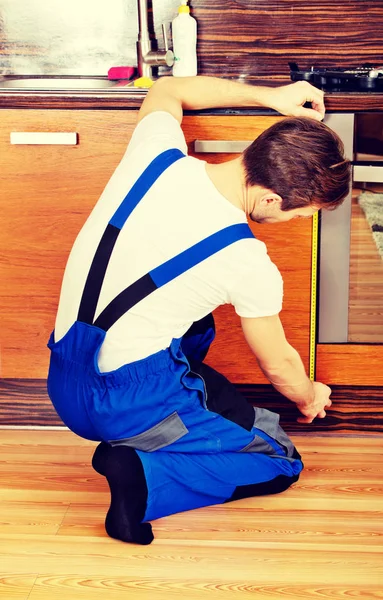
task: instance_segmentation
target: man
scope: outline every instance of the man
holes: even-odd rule
[[[325,417],[331,390],[324,384],[309,381],[298,353],[287,342],[278,315],[282,306],[282,279],[275,265],[270,261],[264,244],[253,236],[246,220],[270,223],[311,216],[321,208],[335,208],[348,192],[350,165],[344,159],[341,141],[321,121],[324,114],[323,93],[304,82],[277,88],[255,87],[209,77],[182,78],[164,78],[153,85],[140,109],[137,126],[123,158],[75,242],[65,271],[55,329],[50,340],[51,358],[47,391],[62,420],[78,435],[101,442],[94,454],[93,467],[109,481],[112,502],[106,518],[106,532],[113,538],[143,544],[152,542],[151,520],[180,511],[256,495],[282,492],[297,480],[303,467],[299,454],[278,423],[279,415],[251,406],[226,379],[203,362],[215,334],[211,312],[220,304],[231,303],[240,317],[245,338],[270,382],[300,408],[302,423]],[[283,120],[263,133],[239,158],[216,166],[189,156],[181,127],[183,109],[263,105],[295,118]],[[312,109],[303,108],[310,101]]]

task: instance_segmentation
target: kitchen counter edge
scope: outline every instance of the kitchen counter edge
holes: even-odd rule
[[[123,91],[93,91],[88,90],[64,91],[28,91],[0,90],[0,108],[17,109],[93,109],[138,110],[147,92],[137,90],[136,94],[128,94]],[[337,92],[325,93],[325,103],[327,112],[378,112],[383,110],[383,93]],[[259,108],[247,109],[233,107],[229,109],[213,109],[198,111],[198,114],[232,114],[236,115],[263,114],[276,114],[271,110]],[[196,114],[196,110],[188,114]]]

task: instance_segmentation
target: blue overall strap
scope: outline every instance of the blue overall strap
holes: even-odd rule
[[[245,223],[229,226],[207,237],[151,271],[139,279],[124,290],[102,311],[94,323],[94,325],[106,331],[124,314],[131,308],[154,291],[171,281],[194,266],[226,247],[241,239],[255,238],[248,225]]]
[[[157,156],[144,171],[132,187],[110,220],[99,243],[90,268],[84,288],[79,308],[77,320],[85,323],[92,324],[105,274],[115,243],[122,228],[128,218],[140,201],[163,172],[176,161],[185,156],[179,149],[169,149]]]

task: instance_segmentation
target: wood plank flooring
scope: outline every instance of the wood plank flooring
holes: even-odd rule
[[[78,438],[68,431],[28,431],[0,430],[0,598],[6,600],[122,600],[126,598],[137,600],[211,600],[279,600],[353,598],[383,598],[383,441],[381,437],[294,436],[294,441],[302,454],[306,467],[298,483],[281,495],[249,499],[172,516],[153,522],[155,541],[147,547],[123,544],[107,537],[102,526],[109,499],[106,482],[91,469],[90,460],[95,444]]]

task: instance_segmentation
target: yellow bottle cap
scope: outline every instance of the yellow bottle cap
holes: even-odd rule
[[[134,82],[134,87],[137,88],[150,88],[154,83],[154,81],[148,77],[138,77]]]
[[[190,13],[190,7],[186,5],[180,5],[178,9],[178,12],[181,13]]]

